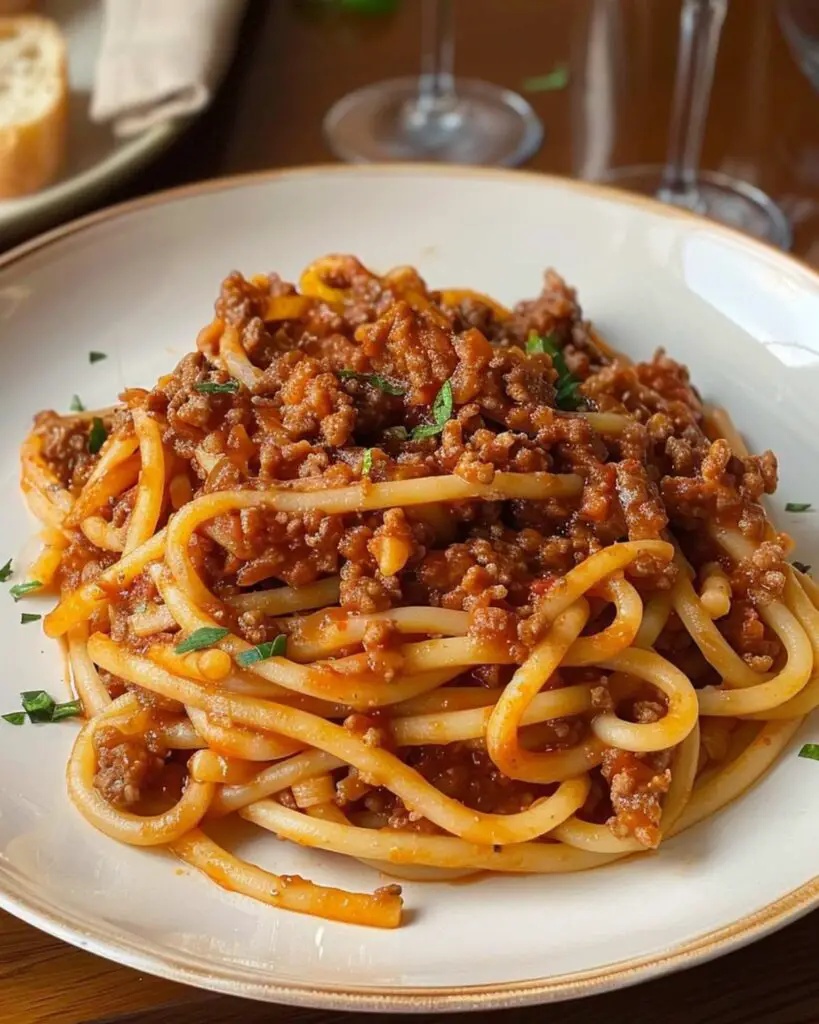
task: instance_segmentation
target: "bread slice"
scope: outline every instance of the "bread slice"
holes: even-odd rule
[[[34,15],[25,15],[0,19],[0,197],[6,198],[19,196],[38,190],[55,178],[63,161],[67,126],[68,95],[66,49],[61,31],[54,21]]]

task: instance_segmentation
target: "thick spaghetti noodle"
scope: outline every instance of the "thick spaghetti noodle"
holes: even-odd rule
[[[605,346],[583,319],[573,293],[550,271],[542,295],[511,310],[471,290],[432,292],[409,267],[376,277],[351,257],[331,256],[308,267],[297,289],[275,277],[229,277],[195,351],[151,390],[128,389],[114,409],[64,416],[42,413],[22,449],[22,487],[45,532],[29,590],[54,589],[59,601],[43,622],[49,637],[66,637],[76,692],[86,716],[68,765],[69,798],[92,825],[126,844],[166,847],[222,885],[275,906],[376,927],[396,927],[403,905],[397,884],[357,895],[269,872],[239,859],[208,837],[208,822],[234,813],[296,843],[351,856],[398,878],[449,878],[480,871],[549,873],[584,870],[645,850],[720,809],[765,772],[819,698],[819,610],[811,581],[784,561],[791,544],[769,524],[759,500],[776,488],[775,458],[749,455],[723,410],[704,410],[683,367],[663,355],[634,365]]]

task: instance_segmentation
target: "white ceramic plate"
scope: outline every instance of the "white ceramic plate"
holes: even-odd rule
[[[35,409],[66,408],[74,391],[89,405],[105,405],[126,385],[150,385],[192,346],[226,272],[277,270],[290,278],[319,253],[351,251],[375,268],[415,263],[433,286],[471,286],[508,302],[538,292],[543,266],[555,265],[578,287],[587,312],[614,346],[647,358],[659,344],[688,362],[704,396],[726,403],[754,447],[770,445],[782,456],[782,485],[777,501],[819,502],[816,462],[819,427],[819,278],[793,260],[713,224],[613,192],[539,176],[487,171],[335,167],[215,183],[133,204],[71,225],[9,256],[0,270],[0,316],[4,369],[0,430],[5,443],[0,462],[2,559],[21,553],[34,526],[17,496],[17,446]],[[239,995],[348,1009],[461,1009],[549,1001],[632,983],[728,950],[787,922],[819,902],[815,855],[819,844],[819,765],[795,756],[800,741],[819,738],[819,721],[806,725],[774,769],[752,792],[719,815],[666,844],[658,854],[575,876],[486,878],[471,885],[406,884],[408,925],[394,932],[371,931],[272,910],[222,890],[164,854],[119,846],[90,828],[67,803],[62,774],[76,725],[3,729],[0,745],[0,904],[56,936],[145,971]],[[0,711],[16,708],[18,690],[42,687],[60,691],[61,654],[31,626],[19,627],[20,607],[0,591]],[[242,853],[270,868],[360,890],[379,884],[370,870],[325,853],[305,851],[249,829],[239,835]],[[799,558],[819,562],[816,514],[780,514],[779,522],[800,537]],[[108,361],[88,365],[90,349],[108,352]]]
[[[68,46],[70,96],[67,160],[60,177],[50,186],[25,197],[0,201],[0,241],[11,239],[70,215],[95,195],[121,181],[162,150],[181,130],[181,122],[166,122],[129,139],[117,138],[108,127],[95,124],[90,120],[89,106],[101,31],[101,0],[39,0],[37,11],[57,21],[66,37]]]

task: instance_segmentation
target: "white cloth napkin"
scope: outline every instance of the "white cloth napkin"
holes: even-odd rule
[[[245,0],[104,0],[104,26],[91,104],[91,117],[96,122],[111,122],[117,135],[133,135],[168,119],[198,112],[208,104],[226,69],[232,55]]]

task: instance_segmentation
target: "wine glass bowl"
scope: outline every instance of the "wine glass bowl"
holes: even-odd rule
[[[798,63],[815,88],[819,90],[819,7],[814,0],[780,0],[779,9],[779,17],[783,32]]]
[[[605,182],[621,189],[657,198],[661,201],[707,217],[771,243],[785,250],[792,246],[792,227],[784,212],[763,190],[752,184],[721,172],[701,170],[697,173],[696,189],[677,192],[668,188],[664,165],[645,164],[613,169],[605,174]]]
[[[429,105],[419,99],[419,78],[403,78],[376,83],[349,94],[337,102],[326,115],[324,124],[325,136],[336,155],[347,162],[428,161],[462,164],[514,166],[522,162],[539,148],[543,135],[541,123],[528,103],[518,94],[483,81],[458,78],[455,96],[444,103]]]
[[[515,92],[484,81],[454,78],[454,42],[451,0],[422,0],[422,59],[420,76],[374,83],[337,100],[324,119],[324,135],[335,155],[348,162],[427,161],[460,164],[515,166],[536,152],[544,137],[541,122],[527,101]]]
[[[719,44],[729,0],[682,0],[680,38],[666,165],[617,168],[604,174],[604,180],[625,189],[651,195],[663,202],[704,215],[785,249],[792,245],[792,228],[785,214],[769,196],[755,185],[718,172],[704,171],[700,168],[701,151]]]

